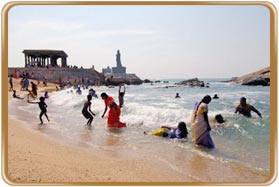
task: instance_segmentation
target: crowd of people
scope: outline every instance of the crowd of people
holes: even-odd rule
[[[200,146],[206,147],[210,149],[216,147],[210,134],[211,127],[214,123],[221,124],[226,122],[221,114],[217,114],[212,121],[209,120],[208,115],[208,106],[212,99],[217,99],[219,98],[216,93],[213,98],[208,95],[204,96],[200,102],[196,104],[192,113],[191,122],[192,141],[195,145]],[[105,108],[103,113],[101,117],[104,118],[108,110],[107,127],[112,128],[121,128],[126,127],[126,123],[120,122],[121,109],[124,104],[124,97],[126,90],[125,86],[119,85],[118,97],[119,101],[117,105],[113,97],[104,92],[100,95],[104,103]],[[38,104],[40,111],[39,118],[42,125],[43,123],[42,116],[46,117],[48,121],[50,121],[47,114],[47,106],[44,100],[49,97],[48,92],[45,92],[44,96],[40,97],[38,102],[32,102],[28,99],[31,97],[36,100],[38,94],[37,91],[38,89],[36,84],[31,81],[31,90],[29,90],[29,78],[26,74],[21,80],[21,84],[25,86],[21,88],[28,92],[27,97],[28,103],[34,104]],[[158,129],[150,133],[144,132],[146,134],[157,136],[180,139],[187,138],[188,132],[187,127],[185,122],[182,121],[178,123],[177,127],[172,127],[167,125],[163,125]],[[92,97],[98,98],[96,91],[91,87],[87,96],[87,99],[82,108],[81,114],[88,120],[86,124],[90,127],[96,114],[91,110],[92,102]],[[251,117],[251,111],[255,112],[261,119],[262,117],[261,113],[253,106],[247,103],[245,97],[240,98],[240,103],[236,107],[234,112],[241,114],[246,117]],[[13,85],[13,79],[14,75],[9,75],[9,82],[10,86],[9,91],[13,91],[13,97],[19,99],[25,99],[15,94],[17,90],[14,90]],[[81,94],[82,92],[76,81],[74,82],[72,87],[76,88],[76,94]],[[181,98],[178,92],[174,98]]]

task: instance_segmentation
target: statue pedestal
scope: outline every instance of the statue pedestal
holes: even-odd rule
[[[126,67],[121,66],[123,67],[112,67],[112,73],[114,74],[121,73],[122,74],[126,74]]]
[[[122,67],[112,67],[112,73],[114,77],[125,78],[127,77],[126,71],[126,67],[120,66]]]

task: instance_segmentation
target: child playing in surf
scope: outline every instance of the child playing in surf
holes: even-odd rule
[[[89,119],[87,123],[88,126],[91,126],[91,124],[95,115],[91,110],[91,103],[92,97],[91,95],[87,95],[87,100],[84,104],[82,111],[82,113],[86,119]]]
[[[39,114],[39,118],[41,122],[42,125],[43,123],[42,116],[45,115],[48,121],[50,121],[47,115],[47,108],[46,110],[47,106],[45,102],[44,103],[45,99],[44,97],[40,97],[39,100],[40,98],[40,102],[30,102],[28,98],[28,103],[34,104],[38,104],[41,111],[40,116]]]

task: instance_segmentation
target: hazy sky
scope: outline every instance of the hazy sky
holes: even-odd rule
[[[102,68],[116,66],[116,53],[119,48],[121,55],[122,65],[127,67],[127,73],[136,73],[141,79],[184,78],[228,78],[253,72],[270,65],[270,26],[269,21],[270,17],[269,10],[263,6],[226,6],[222,5],[200,6],[187,5],[183,6],[94,6],[26,6],[14,6],[9,12],[9,44],[9,67],[24,67],[24,49],[41,49],[64,50],[68,55],[68,64],[80,66],[87,68],[94,65],[96,70],[101,72]]]

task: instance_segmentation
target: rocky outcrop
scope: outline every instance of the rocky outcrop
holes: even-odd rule
[[[205,86],[204,81],[201,81],[197,78],[192,78],[194,79],[190,79],[182,81],[178,83],[175,83],[175,85],[189,86],[192,87],[203,87]]]
[[[134,74],[127,74],[127,77],[123,78],[114,77],[110,78],[106,78],[105,83],[105,85],[110,86],[117,86],[122,84],[131,85],[139,85],[143,83],[143,81],[138,77]]]
[[[262,69],[256,72],[251,73],[240,77],[231,78],[233,79],[230,82],[234,84],[243,85],[255,86],[259,85],[266,86],[270,86],[270,67],[269,67]]]

